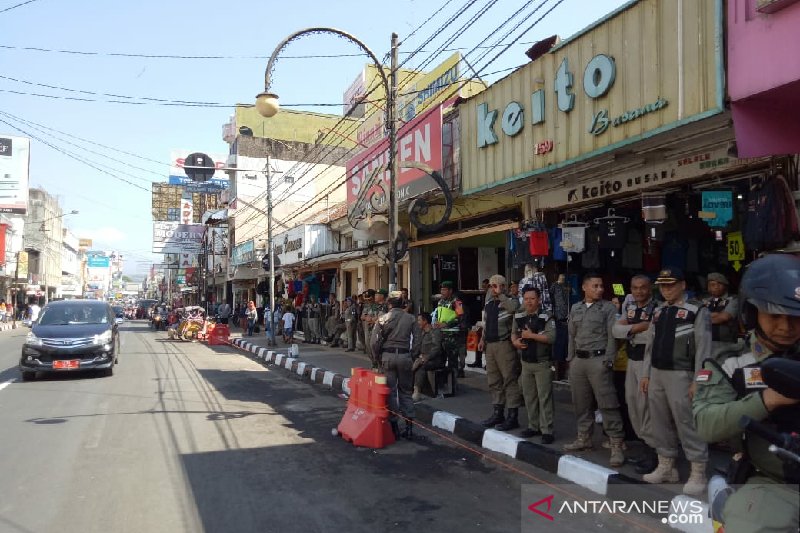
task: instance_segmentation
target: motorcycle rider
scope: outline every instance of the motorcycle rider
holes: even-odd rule
[[[800,258],[788,255],[769,255],[752,263],[743,277],[740,288],[741,322],[750,335],[743,351],[731,353],[719,363],[713,359],[706,359],[695,377],[696,389],[693,402],[693,411],[698,435],[709,443],[729,438],[736,452],[727,475],[728,484],[741,485],[726,501],[722,513],[726,533],[768,531],[798,531],[800,466],[784,462],[768,450],[769,442],[749,430],[742,431],[738,422],[744,415],[781,433],[800,432],[800,404],[765,385],[761,378],[760,366],[767,358],[778,357],[800,360]]]

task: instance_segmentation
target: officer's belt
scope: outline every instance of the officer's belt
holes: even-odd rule
[[[408,349],[398,348],[383,348],[383,353],[388,353],[402,355],[407,355],[411,353]]]
[[[604,348],[600,350],[593,350],[589,351],[581,350],[576,350],[575,353],[576,357],[583,359],[605,355],[606,351]]]

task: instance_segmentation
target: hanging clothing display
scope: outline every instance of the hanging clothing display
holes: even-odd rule
[[[630,228],[627,233],[627,241],[622,252],[622,266],[627,269],[638,270],[642,270],[643,254],[643,237],[642,232],[635,228]]]
[[[642,217],[645,222],[662,222],[667,219],[666,198],[666,194],[662,192],[647,192],[642,194]]]
[[[598,244],[600,249],[611,249],[618,250],[624,248],[627,240],[627,230],[626,219],[620,218],[603,218],[599,220],[598,230],[599,234],[599,240]]]
[[[595,269],[600,268],[599,242],[598,231],[596,228],[588,228],[586,231],[586,246],[581,258],[581,264],[584,269]]]
[[[552,259],[556,261],[567,261],[568,257],[567,253],[562,246],[562,229],[557,227],[549,230],[550,239],[551,241]]]
[[[535,257],[531,256],[528,240],[528,232],[524,230],[511,230],[509,237],[509,246],[511,253],[512,265],[516,268],[522,267],[533,262]]]
[[[541,297],[541,305],[544,310],[548,312],[552,312],[552,304],[549,286],[549,283],[544,273],[538,271],[534,271],[532,276],[523,278],[519,283],[520,293],[521,295],[524,288],[529,286],[537,288],[539,290]]]
[[[561,227],[562,233],[561,248],[568,253],[581,253],[585,250],[586,236],[586,225],[576,226],[570,226],[564,225]]]
[[[800,238],[797,215],[791,190],[783,176],[777,175],[768,178],[763,182],[752,187],[748,199],[747,215],[743,235],[745,246],[751,250],[769,250],[783,247],[789,242]]]
[[[538,257],[547,257],[549,254],[549,240],[547,231],[537,231],[539,230],[529,232],[529,247],[530,255],[535,258]]]

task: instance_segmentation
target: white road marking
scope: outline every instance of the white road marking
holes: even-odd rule
[[[5,388],[12,383],[16,382],[17,381],[16,379],[12,379],[2,383],[0,383],[0,390],[1,390]]]

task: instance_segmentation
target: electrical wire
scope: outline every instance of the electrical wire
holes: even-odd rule
[[[15,9],[34,2],[38,0],[28,0],[23,2],[22,2],[4,9],[0,10],[0,14],[4,13],[11,10]]]

